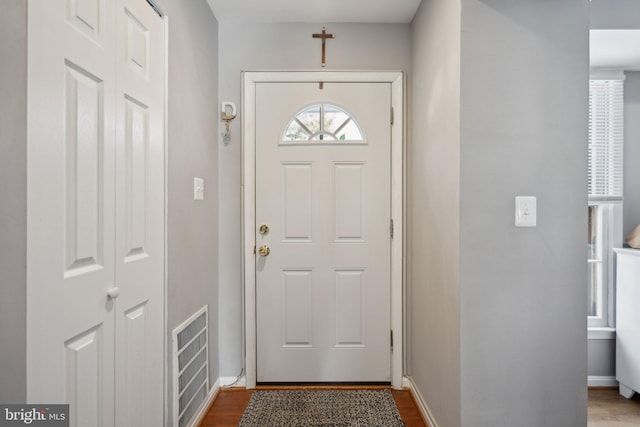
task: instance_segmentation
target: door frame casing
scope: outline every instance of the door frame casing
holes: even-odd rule
[[[391,87],[391,106],[393,110],[393,125],[391,129],[391,214],[393,222],[393,237],[391,243],[391,326],[393,333],[393,345],[391,355],[391,385],[395,388],[402,388],[404,343],[404,243],[405,239],[404,226],[404,115],[404,90],[405,80],[403,71],[244,71],[242,75],[242,177],[241,187],[242,213],[242,268],[243,274],[245,370],[246,388],[251,389],[256,388],[257,372],[256,274],[255,258],[256,197],[256,125],[256,84],[261,83],[339,82],[348,83],[389,83]]]

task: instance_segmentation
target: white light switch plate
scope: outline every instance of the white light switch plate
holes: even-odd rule
[[[537,202],[536,197],[526,196],[517,196],[515,199],[515,227],[536,227],[537,221]]]
[[[204,181],[202,178],[194,177],[194,200],[204,200]]]

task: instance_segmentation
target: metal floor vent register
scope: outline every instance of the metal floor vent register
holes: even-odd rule
[[[209,389],[208,354],[208,305],[204,307],[194,314],[173,331],[173,354],[174,392],[174,409],[173,413],[174,425],[180,427],[187,427],[206,399]]]

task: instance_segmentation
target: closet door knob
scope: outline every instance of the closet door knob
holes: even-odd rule
[[[117,299],[120,294],[120,288],[118,287],[114,287],[107,290],[107,294],[110,299]]]

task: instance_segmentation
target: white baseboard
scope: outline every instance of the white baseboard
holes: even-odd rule
[[[408,377],[404,376],[403,375],[402,382],[402,388],[405,389],[409,389],[412,387],[412,383],[410,379]]]
[[[616,329],[608,327],[592,327],[588,329],[588,340],[616,340]]]
[[[588,376],[588,387],[618,387],[619,384],[615,377],[616,376]]]
[[[220,378],[214,384],[208,394],[206,399],[200,407],[198,411],[191,421],[188,425],[188,427],[193,427],[198,426],[200,422],[204,419],[211,404],[217,395],[221,388],[220,383]]]
[[[404,388],[409,388],[409,390],[413,396],[415,401],[418,405],[418,409],[428,423],[430,427],[439,427],[435,421],[425,401],[412,378],[410,377],[403,377],[402,383]]]
[[[246,377],[244,376],[239,377],[241,378],[235,377],[220,377],[218,381],[219,381],[221,387],[225,387],[233,385],[233,387],[246,387]]]

